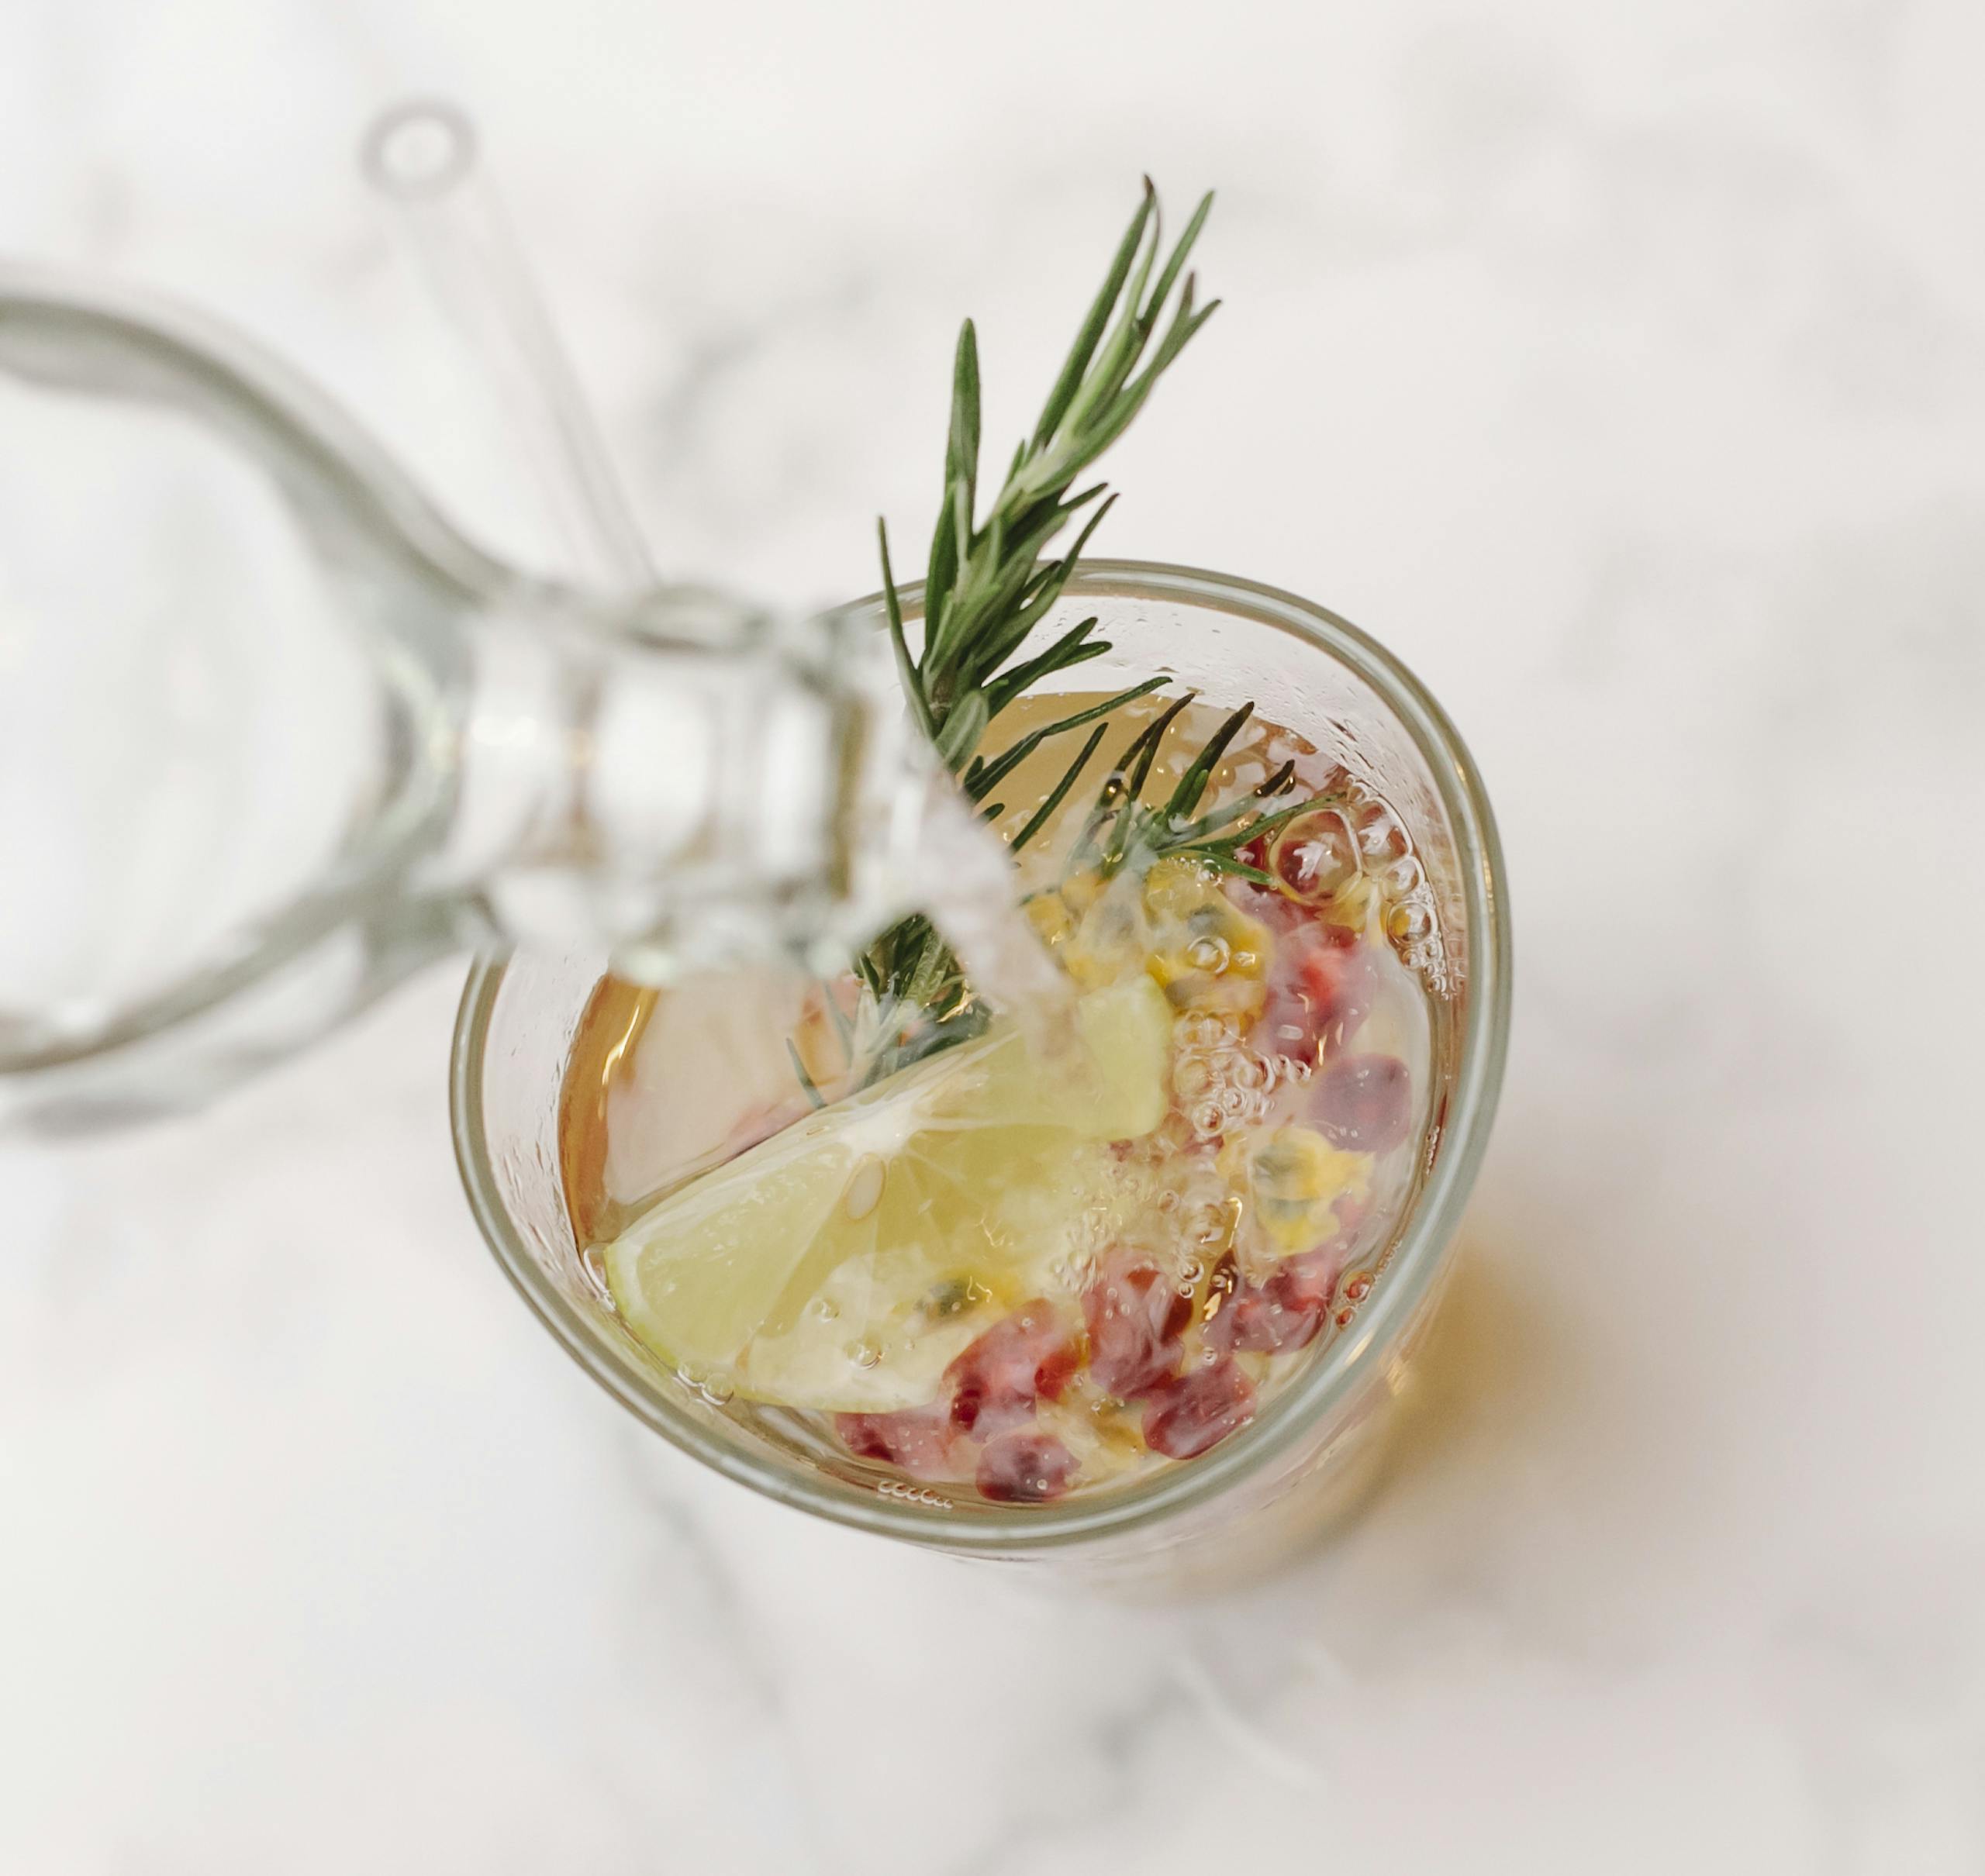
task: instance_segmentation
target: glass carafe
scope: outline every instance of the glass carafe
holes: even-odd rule
[[[633,974],[657,980],[717,955],[839,954],[915,898],[906,882],[937,789],[902,717],[885,645],[864,621],[778,622],[708,591],[661,587],[611,602],[520,574],[469,543],[361,429],[312,386],[237,335],[192,316],[3,271],[0,278],[0,1126],[63,1128],[192,1105],[323,1033],[419,965],[448,950],[524,940],[604,946]]]

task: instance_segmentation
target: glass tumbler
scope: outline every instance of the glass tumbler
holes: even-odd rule
[[[1297,731],[1390,801],[1405,822],[1427,874],[1441,936],[1441,992],[1434,999],[1434,1094],[1428,1169],[1415,1203],[1400,1220],[1359,1312],[1246,1426],[1204,1454],[1116,1489],[1041,1505],[961,1505],[896,1481],[880,1481],[786,1436],[775,1413],[713,1405],[633,1340],[584,1271],[567,1210],[558,1141],[561,1081],[582,1011],[606,964],[599,953],[521,954],[477,964],[467,985],[455,1036],[451,1090],[456,1149],[471,1207],[493,1252],[522,1296],[579,1364],[637,1417],[686,1454],[786,1505],[855,1528],[971,1557],[1041,1560],[1107,1582],[1198,1582],[1256,1569],[1300,1547],[1355,1505],[1379,1467],[1393,1403],[1449,1275],[1455,1228],[1487,1141],[1503,1071],[1510,1006],[1510,926],[1493,818],[1469,756],[1439,705],[1386,649],[1324,608],[1248,581],[1172,566],[1096,560],[1084,566],[1037,633],[1042,643],[1093,612],[1113,650],[1079,672],[1082,688],[1112,689],[1158,671],[1219,705],[1253,698],[1264,719]]]

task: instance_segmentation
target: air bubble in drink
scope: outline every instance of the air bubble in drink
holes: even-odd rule
[[[1204,1050],[1217,1047],[1226,1038],[1227,1030],[1217,1018],[1203,1012],[1189,1016],[1178,1024],[1177,1033],[1181,1044],[1187,1049]]]
[[[1424,871],[1417,859],[1409,854],[1391,862],[1383,871],[1381,881],[1387,894],[1402,899],[1418,891],[1424,884]]]
[[[1390,908],[1386,916],[1386,927],[1388,936],[1397,943],[1419,945],[1432,933],[1435,921],[1432,906],[1423,896],[1400,901]],[[1409,964],[1415,964],[1414,959],[1408,958]]]
[[[1231,949],[1227,940],[1216,934],[1196,937],[1187,946],[1186,959],[1194,969],[1212,975],[1225,972],[1231,959]]]
[[[1344,816],[1335,809],[1323,809],[1294,818],[1277,835],[1272,847],[1271,867],[1291,892],[1305,902],[1315,903],[1336,892],[1358,874],[1359,864],[1358,842]]]
[[[1360,850],[1369,860],[1381,861],[1400,857],[1407,853],[1409,843],[1404,829],[1390,807],[1382,801],[1369,800],[1355,811],[1356,835]]]

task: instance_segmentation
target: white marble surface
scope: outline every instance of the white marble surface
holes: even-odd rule
[[[1408,1468],[1339,1546],[1249,1595],[1160,1609],[1035,1602],[1011,1581],[810,1526],[699,1473],[626,1421],[539,1332],[485,1259],[457,1193],[445,1136],[446,973],[202,1122],[87,1150],[0,1159],[0,1867],[22,1876],[379,1870],[992,1876],[1250,1869],[1945,1875],[1985,1869],[1985,1240],[1975,1195],[1985,771],[1985,160],[1980,14],[1957,0],[1676,0],[1673,5],[931,5],[399,0],[15,0],[0,12],[0,242],[174,288],[230,311],[333,384],[479,525],[525,542],[532,511],[351,177],[354,125],[402,89],[442,86],[473,104],[666,561],[799,600],[867,585],[872,512],[926,522],[955,317],[980,316],[997,436],[1018,426],[1145,167],[1179,200],[1221,186],[1203,272],[1230,303],[1120,453],[1108,549],[1237,570],[1320,597],[1389,639],[1436,688],[1472,741],[1503,817],[1517,912],[1518,1019],[1503,1119],[1468,1226],[1469,1265]]]

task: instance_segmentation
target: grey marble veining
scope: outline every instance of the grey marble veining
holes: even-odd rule
[[[1453,1307],[1414,1403],[1407,1464],[1342,1542],[1258,1589],[1167,1608],[1074,1600],[805,1523],[693,1469],[598,1397],[518,1305],[480,1249],[449,1161],[443,1075],[454,988],[446,972],[202,1122],[84,1150],[0,1156],[0,1866],[29,1875],[383,1870],[994,1876],[1290,1867],[1348,1871],[1973,1872],[1985,1864],[1985,1364],[1976,1147],[1985,705],[1985,142],[1974,100],[1985,26],[1953,0],[1296,9],[1262,4],[682,8],[309,0],[19,0],[0,15],[0,244],[159,285],[232,314],[333,385],[477,528],[525,554],[547,550],[527,483],[357,188],[350,150],[367,111],[405,90],[442,87],[472,106],[664,562],[796,603],[868,588],[875,512],[914,539],[934,498],[952,328],[979,318],[993,437],[1019,429],[1145,168],[1177,202],[1221,188],[1203,271],[1228,304],[1112,464],[1126,497],[1100,548],[1229,568],[1316,596],[1393,643],[1448,705],[1487,775],[1510,852],[1520,990],[1509,1085]]]

